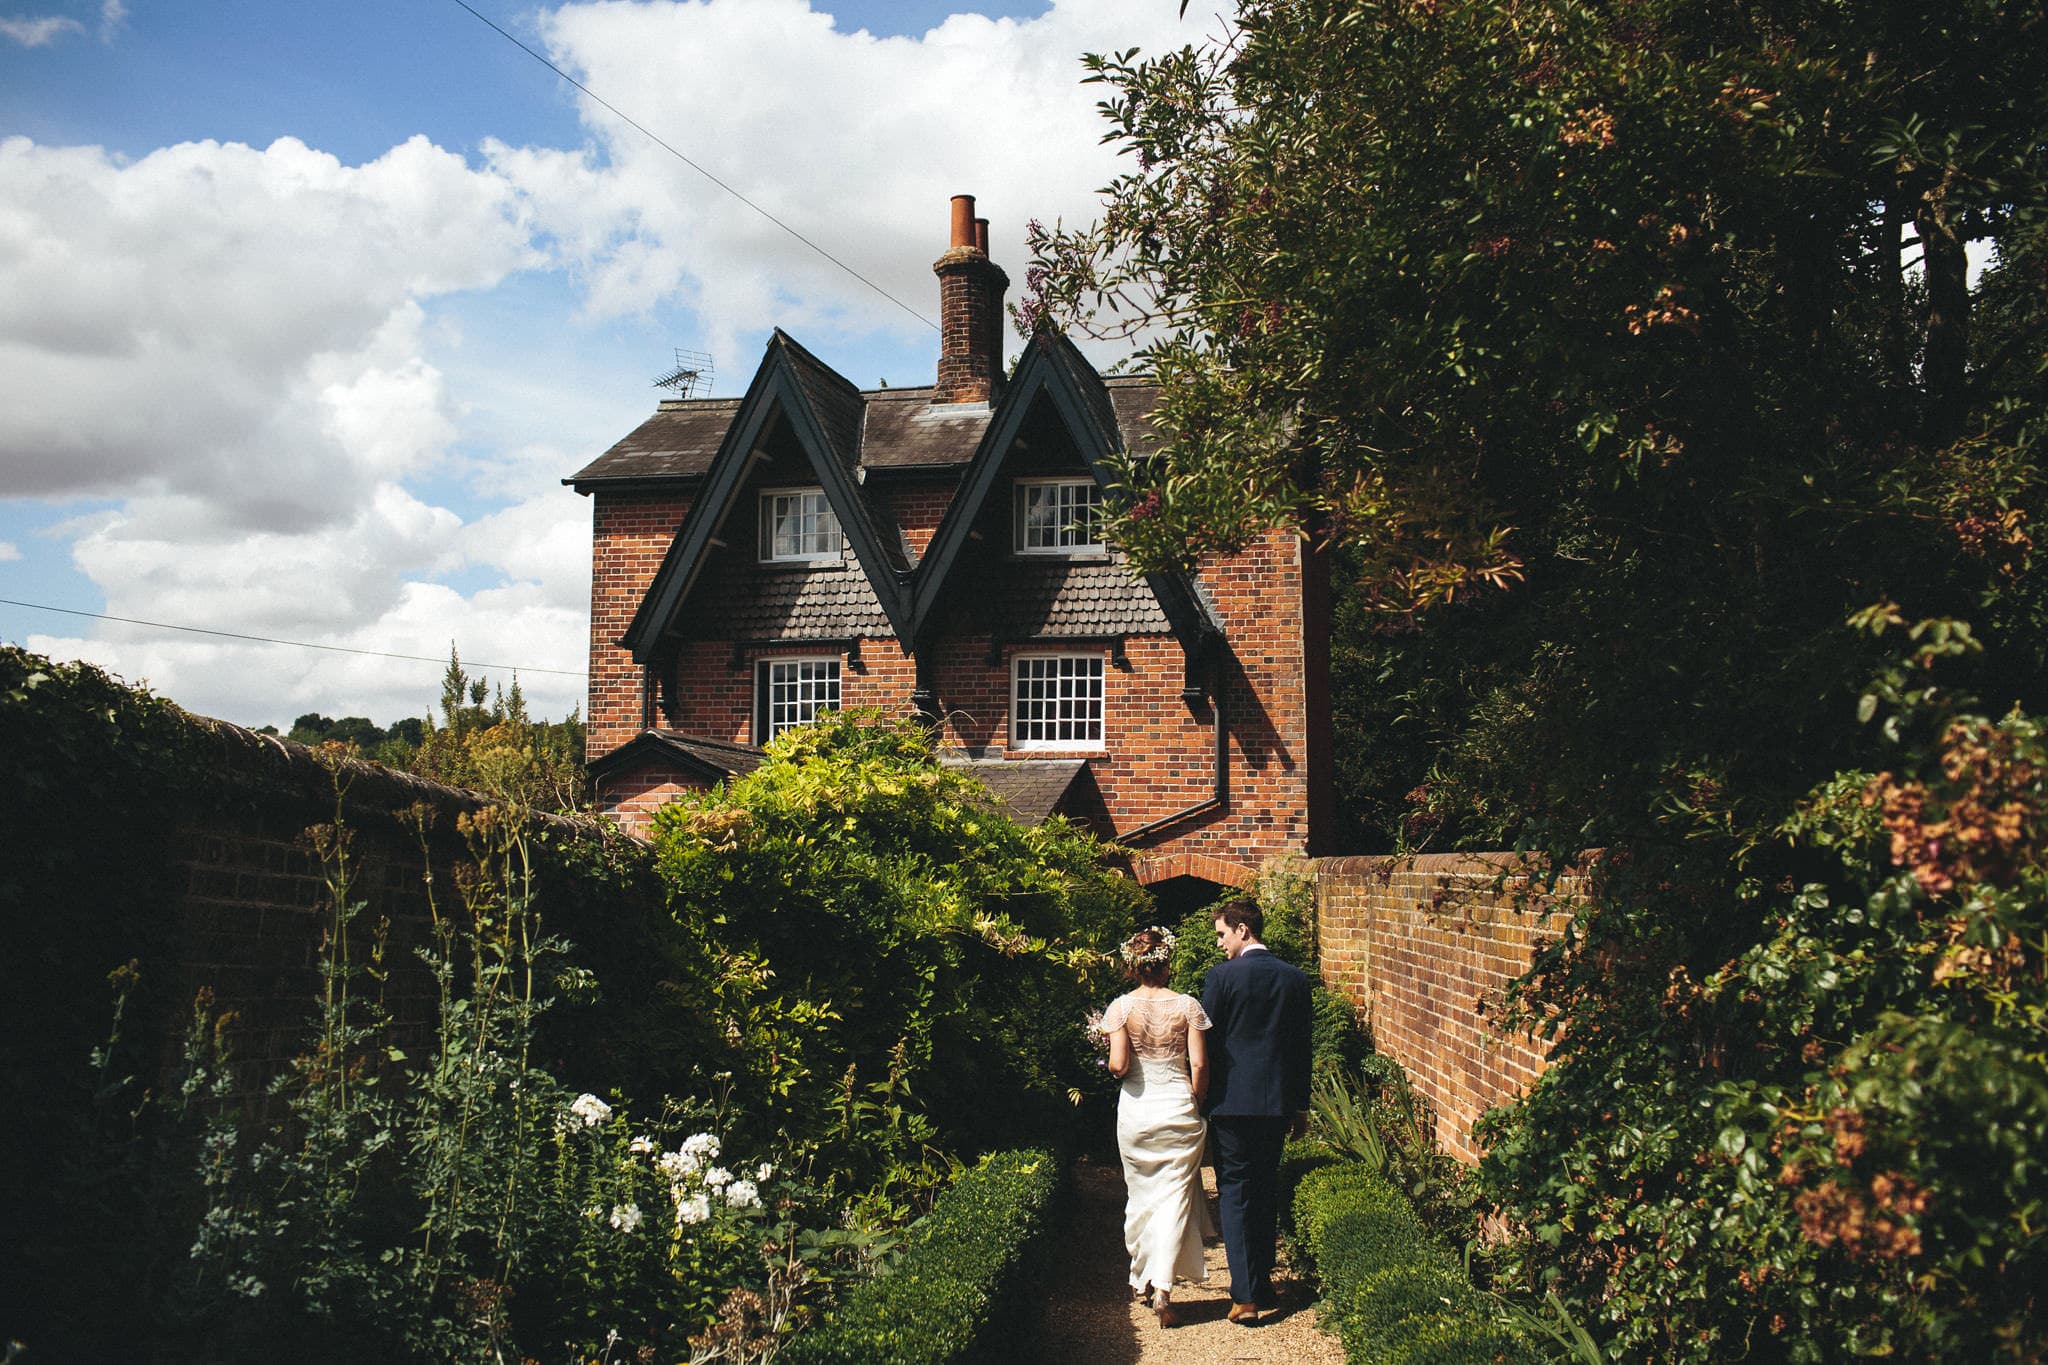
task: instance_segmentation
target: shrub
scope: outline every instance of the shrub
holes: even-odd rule
[[[915,722],[839,714],[776,737],[761,768],[727,787],[676,801],[656,815],[654,843],[675,912],[666,949],[676,982],[665,1017],[704,1073],[731,1072],[741,1093],[760,1097],[756,1118],[765,1132],[780,1129],[862,1189],[897,1170],[934,1171],[935,1154],[989,1149],[1028,1134],[1043,1141],[1087,1069],[1079,1026],[1092,999],[1090,975],[1108,964],[1108,950],[1140,913],[1146,895],[1106,861],[1102,845],[1059,819],[1026,828],[1000,812],[978,781],[939,766],[930,734]]]
[[[903,1256],[892,1274],[857,1286],[823,1324],[795,1338],[780,1358],[791,1365],[862,1365],[883,1360],[895,1365],[935,1365],[963,1359],[987,1334],[999,1305],[1013,1306],[1027,1299],[1014,1281],[1035,1258],[1028,1253],[1044,1230],[1061,1174],[1056,1159],[1043,1149],[990,1154],[939,1196],[930,1214],[910,1231]]]
[[[1348,1360],[1382,1365],[1395,1361],[1424,1365],[1462,1365],[1466,1362],[1519,1362],[1537,1359],[1535,1351],[1476,1294],[1453,1255],[1431,1238],[1406,1198],[1385,1176],[1358,1163],[1329,1165],[1305,1175],[1293,1198],[1298,1242],[1321,1280],[1327,1323],[1345,1344]]]

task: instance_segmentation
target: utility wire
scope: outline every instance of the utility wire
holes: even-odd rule
[[[99,620],[254,642],[389,659],[446,664],[446,659],[274,638],[248,634],[129,618],[10,599],[0,598],[0,604]],[[579,671],[470,662],[466,661],[465,667],[506,672],[547,674],[583,678],[587,673]]]
[[[568,83],[697,172],[716,186],[917,320],[936,331],[940,330],[936,322],[892,294],[745,195],[563,70],[547,57],[513,35],[463,0],[452,1]]]

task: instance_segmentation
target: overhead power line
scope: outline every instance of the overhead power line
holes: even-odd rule
[[[937,331],[939,327],[932,319],[898,298],[757,203],[559,67],[550,59],[513,35],[463,0],[452,1],[558,76],[695,171],[713,184],[858,281],[914,318]]]
[[[446,664],[448,659],[274,638],[236,632],[143,620],[10,599],[0,598],[0,604],[119,623],[261,643],[379,658]],[[464,665],[469,668],[507,672],[548,674],[580,678],[588,677],[586,672],[537,667],[468,662]]]

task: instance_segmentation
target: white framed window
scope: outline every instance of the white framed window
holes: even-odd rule
[[[765,561],[812,562],[842,558],[842,533],[836,514],[821,488],[763,489],[760,500],[760,558]]]
[[[1018,553],[1060,555],[1104,549],[1101,531],[1101,488],[1092,478],[1019,479],[1015,491],[1015,546]]]
[[[1010,742],[1012,748],[1101,748],[1104,744],[1104,660],[1101,654],[1079,655],[1022,654],[1012,659],[1012,700]]]
[[[830,657],[760,659],[757,666],[754,730],[757,743],[764,743],[785,729],[810,722],[823,712],[840,709],[840,660]]]

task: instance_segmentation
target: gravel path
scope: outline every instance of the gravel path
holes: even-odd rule
[[[1208,1286],[1177,1285],[1173,1296],[1184,1325],[1162,1330],[1151,1310],[1132,1300],[1127,1283],[1128,1266],[1122,1240],[1123,1181],[1117,1165],[1082,1158],[1072,1168],[1072,1214],[1063,1240],[1054,1248],[1061,1261],[1047,1277],[1050,1287],[1035,1353],[1039,1359],[1085,1365],[1205,1365],[1226,1362],[1288,1362],[1303,1365],[1344,1365],[1341,1344],[1317,1329],[1312,1286],[1294,1278],[1283,1260],[1274,1277],[1279,1306],[1252,1328],[1228,1323],[1228,1275],[1221,1241],[1207,1247]],[[1213,1213],[1214,1171],[1204,1166],[1202,1175]]]

